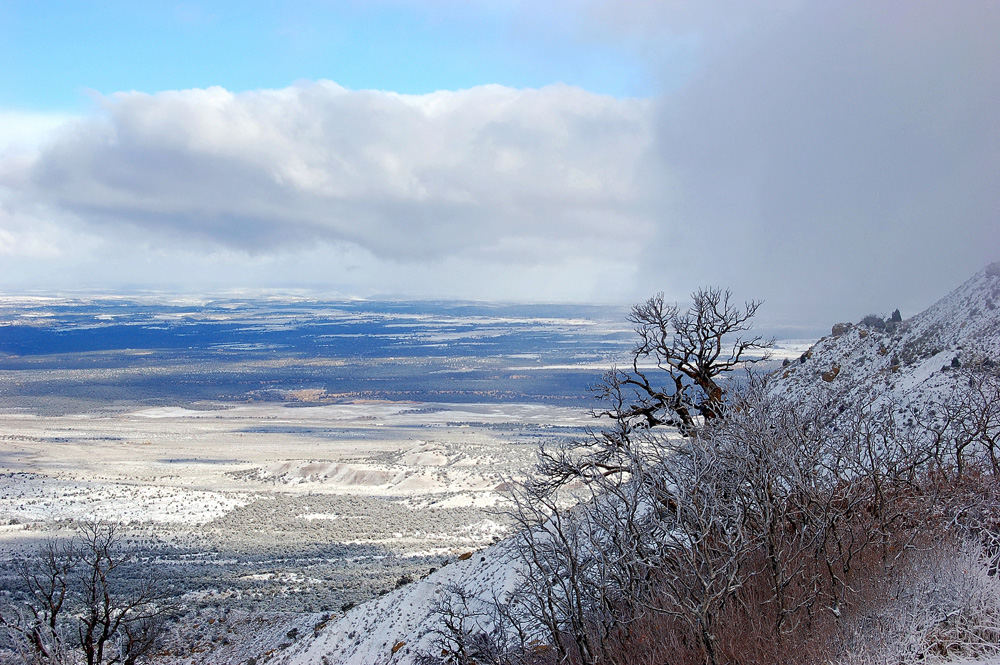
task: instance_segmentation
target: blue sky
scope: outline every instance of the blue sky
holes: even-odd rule
[[[822,327],[872,312],[913,314],[1000,255],[1000,125],[996,121],[1000,84],[1000,3],[987,0],[947,3],[936,0],[793,0],[690,2],[667,0],[374,0],[282,2],[0,1],[0,292],[148,289],[184,292],[302,288],[338,295],[629,303],[661,290],[677,300],[704,284],[732,286],[738,297],[765,299],[764,318]]]
[[[298,80],[330,79],[348,88],[420,93],[494,83],[517,87],[537,87],[560,82],[615,96],[649,96],[654,88],[645,62],[628,43],[588,39],[573,28],[574,17],[558,10],[525,15],[516,4],[452,2],[428,5],[400,2],[163,2],[3,0],[0,11],[0,105],[9,108],[56,111],[84,109],[89,105],[88,89],[106,94],[126,90],[153,91],[221,86],[234,91],[284,87]]]

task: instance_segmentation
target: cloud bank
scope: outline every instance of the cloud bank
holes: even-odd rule
[[[63,283],[262,286],[294,284],[326,286],[356,294],[629,302],[661,289],[676,299],[705,282],[731,285],[739,296],[765,298],[765,316],[819,326],[899,306],[910,315],[990,261],[1000,258],[1000,41],[1000,6],[995,3],[874,2],[853,4],[787,1],[758,10],[739,2],[695,8],[666,3],[587,3],[566,24],[581,40],[640,52],[663,79],[662,94],[650,99],[618,99],[563,85],[520,90],[493,85],[422,95],[347,90],[327,81],[305,82],[283,89],[235,93],[219,88],[152,93],[126,92],[99,98],[99,112],[66,124],[32,153],[0,151],[0,256],[7,257],[0,284],[58,283],[51,270],[58,260],[71,274]]]
[[[288,88],[235,94],[220,88],[156,93],[120,93],[102,100],[103,115],[79,122],[49,145],[26,172],[19,188],[36,201],[44,201],[79,219],[99,226],[142,228],[181,242],[205,241],[254,253],[320,241],[351,244],[387,260],[427,260],[469,253],[512,261],[535,261],[542,257],[611,246],[625,252],[650,225],[644,156],[651,144],[649,102],[608,98],[563,86],[526,91],[494,86],[416,96],[373,91],[350,91],[322,80]]]
[[[664,97],[657,112],[657,152],[669,167],[678,196],[670,202],[645,259],[645,274],[670,281],[689,275],[699,280],[747,285],[750,292],[764,294],[770,304],[813,320],[858,316],[866,310],[887,312],[897,305],[912,314],[1000,255],[1000,45],[1000,5],[993,3],[871,2],[820,2],[778,5],[774,12],[752,14],[734,7],[725,33],[707,32],[712,16],[690,18],[704,32],[703,63],[681,91]],[[673,256],[669,270],[657,270],[666,252]]]

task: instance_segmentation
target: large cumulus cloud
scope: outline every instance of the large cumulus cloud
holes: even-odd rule
[[[168,239],[202,240],[255,252],[325,241],[352,244],[385,259],[420,260],[473,253],[505,260],[535,260],[544,255],[634,248],[636,238],[649,232],[651,203],[648,190],[649,102],[603,97],[563,85],[528,91],[492,86],[415,96],[373,91],[350,91],[322,80],[278,90],[233,93],[221,88],[156,93],[119,93],[101,100],[102,113],[73,125],[41,153],[20,184],[22,192],[89,223],[110,228],[125,226],[149,229]]]

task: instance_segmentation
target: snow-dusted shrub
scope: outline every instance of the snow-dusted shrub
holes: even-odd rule
[[[980,473],[990,473],[996,479],[1000,479],[1000,377],[987,368],[965,369],[956,366],[957,379],[949,392],[919,408],[911,407],[910,412],[919,425],[924,435],[930,439],[930,450],[935,466],[945,469],[954,469],[957,476]]]
[[[94,665],[140,662],[155,651],[164,633],[165,620],[175,610],[146,553],[131,546],[119,523],[83,522],[77,526],[75,537],[70,540],[45,542],[37,550],[17,560],[17,582],[0,607],[0,625],[10,636],[3,650],[24,657],[25,662],[58,664],[79,662],[81,658]]]
[[[868,328],[876,330],[885,330],[886,326],[886,322],[884,318],[876,314],[869,314],[862,318],[859,324]]]
[[[508,602],[496,595],[489,599],[484,599],[469,593],[459,585],[447,585],[441,589],[434,608],[439,621],[435,630],[436,638],[430,651],[417,655],[418,665],[436,665],[443,662],[452,665],[548,665],[551,649],[541,642],[532,640],[528,634],[529,629],[511,609]]]
[[[498,663],[554,661],[584,665],[650,662],[827,665],[837,656],[845,663],[906,661],[979,653],[999,641],[994,579],[1000,532],[1000,386],[991,378],[971,374],[954,396],[910,413],[877,383],[860,393],[822,387],[812,398],[777,393],[752,376],[743,394],[717,392],[712,410],[694,419],[684,398],[683,377],[671,372],[661,387],[634,365],[633,370],[614,371],[598,393],[608,406],[600,413],[613,423],[591,439],[541,451],[535,475],[515,489],[513,519],[520,528],[514,540],[523,576],[515,590],[492,605],[449,605],[445,613],[461,626],[446,654],[495,646],[515,633],[521,641],[500,652]],[[647,319],[663,321],[660,301],[651,300],[636,321],[643,339],[636,352],[646,363],[651,345],[672,358],[670,326],[645,326]],[[903,363],[939,353],[940,335],[927,333],[901,352]],[[884,318],[871,314],[861,321],[860,338],[887,327]],[[977,542],[951,557],[942,543]],[[460,621],[473,614],[475,629]]]
[[[961,657],[980,658],[1000,655],[1000,580],[990,573],[991,562],[978,542],[966,541],[957,546],[947,543],[930,550],[913,553],[908,564],[889,579],[883,594],[870,599],[845,628],[838,665],[878,665],[909,662],[942,663]]]
[[[618,439],[619,446],[597,461],[580,448],[546,451],[543,474],[524,484],[515,501],[523,585],[496,605],[518,620],[525,644],[546,644],[560,662],[600,664],[663,659],[662,640],[638,638],[669,629],[674,646],[670,662],[739,663],[824,663],[865,626],[876,625],[894,611],[880,591],[887,580],[906,580],[931,569],[912,553],[949,539],[973,538],[991,544],[1000,493],[988,465],[937,453],[940,439],[918,428],[899,427],[892,407],[829,401],[791,402],[753,385],[721,416],[693,436],[681,438],[636,431]],[[914,630],[941,645],[952,639],[951,628],[962,632],[975,613],[962,598],[977,598],[972,591],[955,596],[955,625],[939,622]],[[920,586],[908,602],[940,603],[942,592]],[[486,628],[466,637],[477,640],[504,632]],[[578,503],[568,508],[560,492],[572,491]],[[477,609],[479,626],[492,610],[488,607]],[[892,602],[905,602],[902,590]]]

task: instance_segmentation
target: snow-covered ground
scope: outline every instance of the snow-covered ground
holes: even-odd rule
[[[318,662],[371,664],[412,662],[418,655],[434,653],[441,619],[432,609],[446,597],[452,585],[459,585],[477,599],[488,605],[495,591],[501,597],[519,583],[518,567],[511,551],[510,541],[506,540],[452,562],[425,578],[351,610],[342,617],[330,622],[312,638],[305,639],[295,644],[274,662],[284,665],[310,665]]]
[[[46,417],[13,413],[3,414],[0,499],[0,519],[41,522],[79,516],[82,503],[111,512],[115,497],[129,489],[118,518],[128,521],[134,512],[154,521],[203,523],[253,499],[254,493],[311,493],[398,497],[463,494],[467,504],[486,494],[492,504],[497,485],[532,462],[537,440],[576,434],[593,422],[585,410],[535,405],[456,405],[372,402],[293,408],[272,404],[205,409],[155,408],[119,415],[86,414]],[[171,514],[166,497],[175,494],[178,514]],[[154,509],[157,501],[165,504],[166,512]],[[50,501],[42,511],[39,502]]]
[[[958,375],[954,370],[960,367],[1000,362],[1000,263],[981,271],[926,310],[896,325],[889,322],[886,327],[841,323],[838,331],[819,340],[797,358],[791,359],[778,376],[778,388],[788,394],[803,397],[820,394],[831,389],[856,398],[874,391],[886,398],[901,402],[921,400],[949,389]]]
[[[339,607],[344,600],[354,602],[391,588],[399,576],[417,576],[443,560],[488,545],[510,532],[501,514],[505,484],[533,463],[538,442],[581,434],[592,419],[584,410],[525,404],[434,404],[369,401],[296,408],[285,404],[215,405],[216,409],[148,408],[120,414],[96,413],[41,417],[22,413],[4,413],[0,444],[0,558],[6,559],[41,539],[65,534],[70,520],[93,519],[121,522],[138,542],[165,548],[186,565],[204,563],[210,572],[198,574],[200,583],[227,558],[242,557],[240,570],[229,571],[241,596],[265,602],[268,593],[306,594],[286,607]],[[254,566],[272,576],[253,584]],[[378,573],[366,574],[373,560],[381,566]],[[319,579],[335,566],[336,578]],[[293,583],[308,568],[304,584]],[[216,584],[224,592],[229,581]]]
[[[952,357],[965,365],[1000,359],[1000,263],[976,275],[925,312],[901,323],[893,332],[854,325],[813,344],[785,344],[784,356],[789,362],[778,372],[775,389],[800,398],[828,394],[835,387],[840,394],[863,395],[878,383],[881,390],[902,403],[938,395],[952,386],[957,375],[951,366]],[[413,663],[418,654],[431,651],[441,618],[434,613],[435,601],[456,584],[477,601],[488,605],[493,595],[518,584],[518,567],[511,553],[512,543],[507,539],[398,590],[351,610],[285,651],[277,662],[289,665],[304,665],[318,662],[347,665]],[[958,661],[955,665],[1000,665],[1000,659],[976,661]]]

